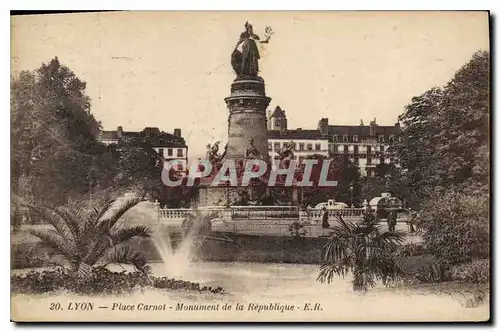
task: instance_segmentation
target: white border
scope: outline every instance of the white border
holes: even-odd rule
[[[381,0],[373,1],[359,1],[352,0],[339,3],[325,0],[280,1],[272,3],[268,0],[260,0],[238,1],[233,0],[203,1],[187,1],[169,2],[145,0],[137,1],[124,0],[114,3],[101,0],[90,0],[75,2],[58,0],[30,1],[19,0],[14,3],[1,2],[2,11],[0,31],[3,47],[0,52],[4,66],[0,66],[2,81],[1,98],[3,109],[0,123],[2,127],[0,144],[2,156],[10,156],[10,117],[7,111],[10,107],[9,85],[10,81],[10,48],[5,46],[10,46],[10,23],[9,10],[27,10],[31,9],[44,10],[106,10],[118,8],[122,10],[487,10],[491,10],[493,15],[499,12],[499,1],[489,0],[456,0],[452,1],[422,0],[410,2]],[[7,231],[10,194],[9,162],[5,161],[1,165],[2,175],[1,198],[0,202],[3,219],[3,252],[1,256],[4,260],[2,266],[10,266],[10,232]],[[2,274],[2,316],[1,320],[3,324],[2,331],[20,328],[8,323],[10,319],[10,290],[7,285],[10,285],[10,273],[6,267]],[[269,329],[284,328],[288,329],[293,326],[253,326],[252,329],[265,330]],[[117,330],[125,328],[136,330],[139,326],[130,325],[128,326],[107,326],[107,330]],[[184,330],[195,329],[196,327],[165,326],[159,328],[171,330]],[[104,326],[84,326],[81,330],[96,331]],[[347,327],[337,326],[315,327],[339,330],[347,330]],[[495,155],[500,151],[499,142],[495,138]],[[496,115],[492,135],[500,122]],[[33,329],[52,329],[54,326],[38,326]],[[470,326],[454,327],[458,330],[470,329]],[[499,207],[500,200],[497,196],[493,205]],[[223,326],[228,329],[240,328],[239,326]],[[498,86],[494,85],[494,92],[498,97]],[[203,328],[221,328],[221,326],[206,326]],[[497,41],[497,35],[494,34],[493,46]],[[363,326],[364,328],[373,330],[374,326]],[[379,326],[378,328],[386,329],[388,326]],[[495,255],[499,247],[495,245]],[[405,325],[396,328],[407,328]],[[63,329],[72,327],[58,327]],[[418,327],[418,331],[425,327]],[[298,328],[304,328],[298,324]]]

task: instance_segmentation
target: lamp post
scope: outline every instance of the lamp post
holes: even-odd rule
[[[352,209],[353,207],[353,187],[352,184],[349,188],[350,192],[350,204]]]

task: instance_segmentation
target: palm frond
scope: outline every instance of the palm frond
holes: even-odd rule
[[[126,212],[133,207],[142,201],[143,201],[143,197],[135,197],[126,199],[124,203],[121,203],[119,207],[113,210],[109,209],[110,215],[106,217],[103,216],[98,222],[97,227],[103,232],[107,233]]]
[[[40,206],[38,207],[33,207],[40,215],[42,219],[47,223],[53,226],[55,229],[64,239],[66,243],[72,246],[72,250],[76,251],[76,244],[75,237],[72,231],[68,221],[58,214],[57,209],[47,206]]]
[[[109,264],[130,264],[134,266],[137,270],[145,274],[148,274],[150,270],[146,257],[140,252],[133,249],[130,246],[121,244],[123,245],[117,245],[105,252],[103,256],[99,259],[98,263],[105,266]]]
[[[81,262],[78,267],[78,269],[77,273],[79,281],[84,282],[86,282],[90,280],[92,276],[92,267],[89,265],[83,262]]]
[[[93,206],[87,216],[86,222],[84,224],[84,230],[85,232],[90,229],[92,229],[98,224],[100,219],[106,214],[115,203],[117,201],[114,199],[108,198],[97,204]]]
[[[134,237],[147,238],[151,237],[152,233],[148,227],[140,225],[140,226],[129,227],[114,231],[109,235],[112,240],[113,246],[118,244],[129,240]]]
[[[57,232],[52,230],[28,229],[29,233],[38,238],[44,243],[48,245],[55,250],[69,258],[74,256],[76,253],[74,249],[71,245],[66,242],[62,235]]]
[[[83,261],[90,265],[94,265],[99,258],[110,248],[113,247],[113,242],[111,238],[108,234],[102,234],[96,239],[92,239],[88,244],[86,255],[84,256]]]

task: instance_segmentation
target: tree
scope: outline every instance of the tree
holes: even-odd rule
[[[132,264],[139,271],[147,275],[149,269],[146,258],[139,252],[130,247],[127,242],[133,238],[149,238],[151,233],[146,226],[125,227],[119,229],[115,226],[120,218],[130,209],[140,202],[143,198],[128,198],[117,204],[114,200],[106,199],[100,203],[89,206],[81,202],[74,202],[62,207],[53,207],[45,205],[31,205],[42,217],[45,222],[53,226],[52,230],[35,229],[29,230],[32,234],[54,249],[63,257],[77,278],[83,282],[89,280],[92,276],[92,267],[98,265],[106,265],[114,263]]]
[[[336,189],[336,193],[335,198],[337,201],[346,203],[351,205],[351,198],[353,205],[361,205],[361,177],[360,173],[359,168],[346,158],[342,157],[334,159],[335,169],[338,174],[339,180],[338,186]]]
[[[426,248],[444,268],[449,268],[454,265],[470,262],[477,259],[485,259],[489,257],[489,199],[488,195],[479,196],[450,191],[443,195],[436,195],[425,203],[418,219],[418,226],[423,231],[422,235]]]
[[[467,190],[472,186],[481,187],[486,191],[488,186],[489,160],[488,148],[489,132],[489,52],[481,51],[473,55],[472,59],[460,69],[444,88],[434,88],[417,97],[413,98],[400,119],[403,123],[401,141],[395,143],[391,148],[398,155],[401,166],[407,173],[408,185],[412,187],[420,200],[431,197],[436,190],[442,192],[450,189]]]
[[[403,272],[394,260],[393,252],[403,243],[403,235],[398,232],[381,232],[380,227],[371,214],[367,213],[362,223],[345,222],[341,216],[337,216],[338,224],[332,227],[332,234],[322,251],[322,263],[317,281],[330,283],[336,275],[344,278],[349,272],[353,273],[353,290],[358,291],[365,291],[370,287],[374,287],[377,279],[381,280],[385,286],[397,281],[402,277]]]
[[[101,146],[96,140],[99,124],[90,112],[90,99],[85,93],[86,84],[82,81],[68,68],[60,64],[56,56],[49,64],[43,64],[38,70],[21,72],[18,77],[11,78],[11,109],[12,129],[11,136],[12,164],[12,190],[23,195],[34,195],[50,198],[54,202],[62,202],[69,196],[80,195],[88,191],[91,186],[89,178],[95,165],[94,156],[103,151]],[[101,175],[107,172],[92,172]]]

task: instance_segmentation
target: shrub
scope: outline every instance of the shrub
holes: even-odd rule
[[[398,248],[396,252],[396,256],[402,257],[417,256],[421,256],[427,254],[427,253],[426,249],[422,243],[407,243]]]
[[[172,290],[208,291],[214,293],[220,293],[224,291],[221,287],[214,288],[205,286],[201,286],[197,283],[163,277],[148,277],[142,273],[138,272],[114,272],[110,271],[101,265],[100,267],[93,268],[92,277],[83,284],[70,273],[61,268],[39,272],[34,270],[25,275],[11,277],[12,292],[33,294],[60,291],[67,291],[78,294],[120,294],[130,292],[134,290],[146,287],[151,287]]]
[[[32,268],[37,267],[42,267],[48,259],[46,253],[38,253],[36,244],[28,244],[26,245],[15,245],[11,247],[11,268],[14,269]]]
[[[469,262],[476,259],[489,258],[489,197],[485,195],[468,195],[456,192],[448,192],[443,195],[437,196],[427,202],[423,207],[418,220],[418,225],[423,232],[422,236],[426,247],[439,263],[448,268],[454,265]]]
[[[451,270],[452,278],[458,281],[476,283],[488,283],[489,281],[490,267],[488,259],[480,259],[482,260],[477,260],[467,263],[462,264],[455,266]]]

